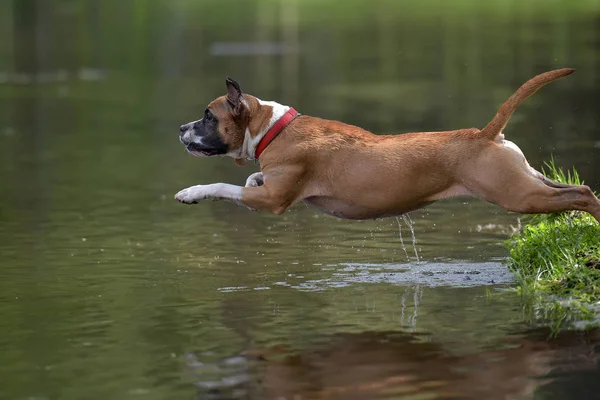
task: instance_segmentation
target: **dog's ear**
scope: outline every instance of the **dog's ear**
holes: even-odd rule
[[[244,107],[246,106],[242,91],[239,85],[236,81],[229,77],[226,78],[227,94],[227,99],[232,107],[234,116],[240,116],[242,113]]]

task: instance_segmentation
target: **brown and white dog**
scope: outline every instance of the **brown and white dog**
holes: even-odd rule
[[[438,200],[456,196],[475,196],[514,212],[525,213],[549,213],[570,210],[586,211],[600,222],[600,203],[589,187],[562,184],[551,181],[529,165],[520,149],[513,143],[504,139],[503,129],[519,104],[549,82],[572,73],[574,69],[559,69],[536,76],[520,87],[501,107],[491,122],[482,130],[474,128],[440,132],[409,133],[396,135],[375,135],[358,127],[334,121],[296,114],[293,108],[273,102],[267,102],[242,92],[239,85],[231,79],[226,80],[227,94],[211,102],[206,109],[203,118],[181,126],[180,140],[191,154],[198,156],[227,155],[233,157],[238,165],[244,165],[246,159],[259,161],[261,171],[249,176],[244,187],[223,183],[192,186],[177,193],[175,198],[182,203],[192,204],[205,199],[226,199],[255,210],[262,210],[280,214],[299,201],[304,201],[333,216],[349,219],[369,219],[399,215],[420,208]]]

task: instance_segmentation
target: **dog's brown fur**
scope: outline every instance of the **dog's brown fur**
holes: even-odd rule
[[[179,193],[176,197],[183,202],[192,203],[203,198],[228,198],[251,208],[281,214],[297,202],[303,200],[332,215],[350,219],[366,219],[399,215],[444,198],[463,195],[476,196],[511,211],[523,213],[547,213],[571,210],[587,211],[600,221],[600,202],[588,187],[554,183],[532,168],[516,145],[504,140],[502,130],[519,104],[549,82],[572,73],[573,69],[560,69],[536,76],[527,82],[503,104],[494,118],[482,131],[474,128],[442,132],[429,132],[394,135],[376,135],[357,127],[338,122],[302,115],[293,120],[266,149],[259,160],[263,177],[261,186],[242,188],[240,198],[212,194],[205,190],[184,196]],[[235,90],[228,83],[229,93],[208,105],[219,120],[219,132],[226,142],[234,146],[241,146],[245,136],[265,129],[272,115],[271,107],[263,105],[258,99]]]

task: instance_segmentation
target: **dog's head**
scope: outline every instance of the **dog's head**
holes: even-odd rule
[[[262,102],[254,96],[243,93],[238,83],[230,78],[226,78],[227,94],[216,99],[209,104],[205,110],[203,118],[180,126],[180,140],[191,154],[199,157],[221,155],[227,155],[235,158],[238,164],[242,163],[241,159],[253,158],[254,149],[266,130],[273,114],[273,107]]]

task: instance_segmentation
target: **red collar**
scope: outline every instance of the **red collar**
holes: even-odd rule
[[[268,131],[260,141],[257,146],[255,152],[254,158],[257,160],[265,149],[286,126],[299,114],[294,108],[290,107],[288,111],[278,120],[275,123]]]

